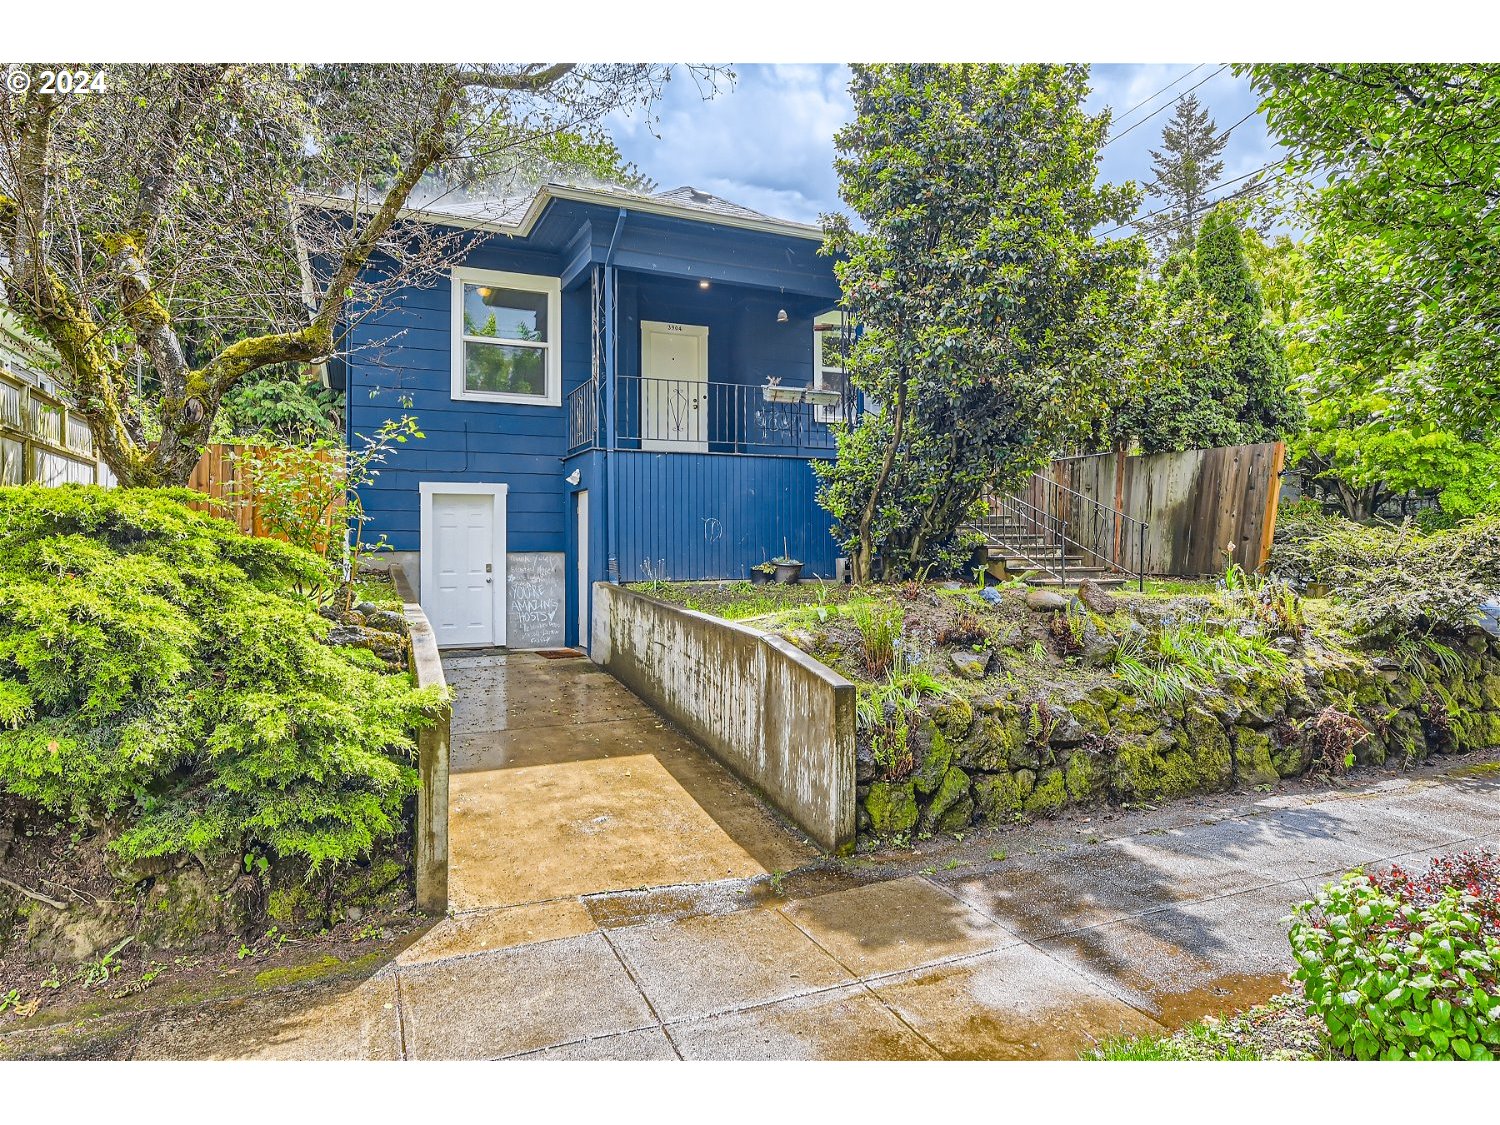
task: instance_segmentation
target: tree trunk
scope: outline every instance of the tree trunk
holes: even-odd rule
[[[873,520],[886,484],[889,479],[904,431],[907,382],[904,369],[897,390],[894,408],[892,435],[882,460],[881,468],[861,516],[858,531],[859,545],[853,563],[853,579],[858,585],[872,581],[874,549],[871,531]]]

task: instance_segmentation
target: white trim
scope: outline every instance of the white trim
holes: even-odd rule
[[[824,373],[835,373],[847,379],[846,368],[823,364],[823,338],[831,333],[816,331],[819,324],[830,324],[841,330],[844,323],[844,313],[838,309],[813,317],[813,389],[825,390]],[[814,418],[823,423],[830,423],[842,417],[842,403],[814,405]]]
[[[562,347],[561,302],[561,279],[542,274],[525,274],[458,266],[453,268],[451,278],[451,396],[453,400],[507,403],[544,407],[561,407],[561,355]],[[537,347],[536,343],[485,337],[467,337],[463,331],[464,288],[465,284],[480,284],[544,294],[547,299],[547,339],[544,343],[546,395],[538,396],[512,393],[472,391],[466,387],[464,347],[467,342],[500,345]]]
[[[451,214],[435,208],[406,207],[399,212],[399,218],[462,229],[498,233],[527,237],[551,200],[569,200],[717,225],[822,242],[824,233],[821,227],[771,217],[757,218],[718,213],[624,192],[607,192],[545,184],[536,194],[519,221],[512,223]],[[299,198],[303,204],[343,212],[349,211],[354,204],[351,199],[309,193]]]
[[[420,585],[419,602],[427,602],[434,583],[436,555],[433,521],[432,500],[435,495],[491,495],[493,499],[492,555],[493,559],[493,633],[489,644],[502,647],[506,644],[507,576],[506,560],[507,542],[506,520],[508,483],[423,481],[419,483],[420,503],[419,530]]]

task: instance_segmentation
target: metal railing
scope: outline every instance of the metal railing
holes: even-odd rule
[[[1135,578],[1140,589],[1144,588],[1146,535],[1150,525],[1040,474],[1035,474],[1019,493],[986,497],[989,513],[973,525],[985,538],[1066,585],[1071,557],[1080,560],[1072,568],[1098,569]],[[1128,552],[1132,545],[1135,549],[1135,567],[1128,566]]]
[[[589,379],[569,393],[567,401],[569,444],[567,449],[570,454],[598,446],[598,388],[594,381]]]
[[[837,448],[832,422],[855,419],[855,412],[842,392],[776,383],[742,384],[656,377],[620,377],[615,380],[615,440],[627,448],[727,452],[755,455],[810,456]],[[569,452],[585,449],[599,442],[599,390],[591,380],[569,394]]]

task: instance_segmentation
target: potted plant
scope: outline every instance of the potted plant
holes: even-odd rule
[[[799,580],[804,563],[785,555],[772,559],[776,583],[785,584],[796,584]]]
[[[776,576],[777,568],[772,561],[765,561],[750,567],[750,580],[752,584],[758,585],[771,583]]]

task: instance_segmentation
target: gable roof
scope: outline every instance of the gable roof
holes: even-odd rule
[[[530,197],[506,199],[466,200],[444,197],[403,209],[402,218],[522,237],[527,237],[552,201],[571,201],[647,213],[821,242],[823,235],[821,227],[769,216],[686,185],[653,195],[617,187],[579,187],[558,183],[545,183]],[[351,204],[348,198],[316,197],[307,199],[307,203],[345,209]]]
[[[731,215],[751,219],[778,221],[761,213],[711,194],[699,190],[689,185],[685,185],[674,189],[656,193],[653,198],[671,202],[686,207],[700,208],[721,215]]]

